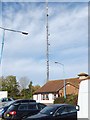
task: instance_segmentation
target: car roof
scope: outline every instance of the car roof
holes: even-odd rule
[[[74,105],[66,104],[50,104],[52,105],[47,105],[51,107],[56,107],[67,106],[72,106]]]
[[[35,100],[27,99],[18,99],[16,100],[10,101],[6,103],[3,107],[13,105],[11,104],[20,103],[24,103],[33,102],[37,103],[36,102]]]
[[[41,105],[48,106],[44,104],[43,103],[33,102],[19,102],[21,103],[17,102],[15,102],[11,105],[26,105],[24,104],[31,105],[36,105],[40,104]]]
[[[19,99],[15,100],[15,102],[37,102],[35,100],[29,99]]]

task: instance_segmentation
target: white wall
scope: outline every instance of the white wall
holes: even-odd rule
[[[80,83],[78,98],[78,104],[80,107],[80,111],[79,109],[77,116],[78,114],[78,118],[89,118],[90,119],[89,113],[90,115],[89,110],[89,106],[90,102],[88,101],[90,93],[89,88],[89,86],[90,80],[85,80]]]
[[[33,95],[33,99],[37,101],[38,102],[46,104],[53,104],[54,100],[54,95],[51,93],[48,94],[49,100],[42,100],[41,96],[43,96],[41,94]]]
[[[0,99],[3,98],[7,98],[8,94],[8,92],[6,91],[0,91]]]

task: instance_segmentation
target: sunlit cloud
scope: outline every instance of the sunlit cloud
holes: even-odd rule
[[[21,34],[7,31],[5,31],[5,44],[3,53],[2,66],[2,74],[6,76],[9,75],[16,75],[19,80],[20,78],[21,77],[26,76],[35,84],[39,84],[39,82],[42,86],[45,82],[46,80],[46,14],[45,3],[43,2],[11,2],[3,2],[3,6],[2,17],[3,17],[2,22],[3,27],[9,28],[17,30],[26,31],[29,33],[27,37]],[[49,32],[50,34],[49,39],[50,47],[49,45],[50,65],[50,79],[62,79],[63,77],[62,72],[62,68],[60,68],[60,72],[56,70],[59,69],[57,65],[54,64],[55,61],[61,62],[65,65],[66,73],[65,77],[74,77],[80,72],[88,72],[88,66],[87,62],[88,58],[88,3],[76,3],[53,2],[49,3]],[[4,32],[0,30],[0,38],[2,38],[2,33]],[[1,45],[2,39],[0,39],[0,47]]]

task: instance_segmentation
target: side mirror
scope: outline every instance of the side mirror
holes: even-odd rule
[[[79,111],[80,110],[80,106],[78,105],[76,105],[76,110]]]

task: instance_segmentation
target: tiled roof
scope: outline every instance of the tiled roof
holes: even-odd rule
[[[64,80],[51,80],[49,81],[43,86],[34,93],[34,94],[43,93],[52,93],[57,92],[64,87]],[[68,78],[70,79],[65,79],[66,81],[66,85],[69,84],[73,85],[74,87],[79,88],[79,83],[83,80],[81,80],[78,78]]]
[[[58,89],[63,87],[63,81],[61,80],[56,80],[52,81],[49,81],[43,86],[38,90],[34,93],[44,93],[47,92],[45,93],[51,92],[52,93],[58,91]]]

